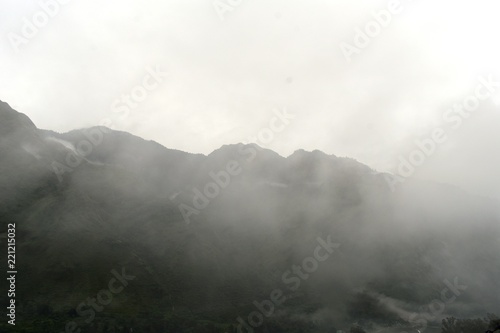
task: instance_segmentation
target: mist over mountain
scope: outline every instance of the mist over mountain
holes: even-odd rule
[[[11,332],[127,332],[215,332],[335,332],[359,327],[368,332],[439,331],[443,317],[482,318],[488,313],[500,314],[500,212],[497,200],[471,195],[450,185],[408,180],[392,192],[385,175],[350,158],[300,150],[287,157],[253,144],[227,144],[207,155],[186,153],[122,132],[99,126],[62,133],[37,128],[28,117],[0,101],[0,215],[2,248],[7,248],[7,224],[16,224],[16,312],[22,327],[8,327]]]

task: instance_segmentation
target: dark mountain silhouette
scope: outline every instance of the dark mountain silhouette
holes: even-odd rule
[[[16,112],[6,103],[0,101],[0,212],[1,232],[6,232],[8,223],[16,223],[17,304],[18,332],[63,332],[67,323],[74,321],[83,332],[125,331],[154,332],[237,332],[239,316],[248,323],[248,316],[259,308],[253,303],[269,300],[272,290],[281,289],[288,298],[269,315],[255,331],[282,332],[331,332],[335,329],[347,329],[356,323],[368,330],[421,328],[439,322],[446,316],[475,316],[498,310],[500,280],[498,207],[496,202],[467,194],[449,186],[410,180],[392,193],[383,175],[352,159],[300,150],[285,158],[270,150],[251,144],[228,144],[206,156],[178,151],[124,132],[97,127],[62,133],[38,129],[25,114]],[[123,269],[135,278],[90,320],[88,300],[107,288],[113,273]],[[319,238],[337,243],[339,247],[304,278],[295,276],[295,282],[284,282],[284,274],[314,254]],[[440,300],[446,287],[447,302],[439,312],[432,300]],[[447,283],[467,286],[453,294]],[[2,247],[6,248],[6,234],[1,234]]]

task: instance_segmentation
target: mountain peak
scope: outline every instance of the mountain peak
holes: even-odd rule
[[[288,159],[294,160],[295,159],[303,159],[307,158],[307,159],[311,158],[315,159],[330,158],[334,158],[337,156],[333,155],[329,155],[319,150],[307,151],[303,149],[298,149],[293,152],[289,157],[288,155]]]
[[[36,127],[29,117],[22,113],[16,111],[7,103],[0,100],[0,136],[5,136],[10,135],[16,132],[25,131],[31,131],[36,130]]]
[[[226,144],[215,150],[207,156],[230,156],[236,159],[242,158],[241,157],[246,155],[249,151],[257,152],[268,157],[272,156],[275,157],[280,158],[281,156],[273,150],[262,147],[254,143],[239,143],[235,144]]]

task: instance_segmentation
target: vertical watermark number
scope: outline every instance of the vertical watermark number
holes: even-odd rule
[[[9,281],[9,288],[7,294],[9,302],[7,308],[7,317],[9,318],[8,323],[15,326],[16,304],[15,306],[16,274],[17,274],[15,256],[15,223],[10,223],[8,224],[7,261],[8,268],[7,271],[7,281]]]

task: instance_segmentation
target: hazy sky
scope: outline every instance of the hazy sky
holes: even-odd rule
[[[374,13],[391,9],[390,1],[206,0],[72,1],[54,6],[54,0],[23,1],[3,0],[0,9],[1,48],[0,53],[0,99],[29,116],[38,127],[61,132],[99,124],[102,119],[110,118],[114,127],[160,143],[170,148],[207,154],[224,144],[247,141],[269,125],[275,110],[287,110],[296,117],[266,146],[285,156],[300,148],[308,150],[318,149],[330,154],[352,157],[380,171],[396,172],[400,156],[408,156],[416,147],[414,141],[429,138],[436,127],[443,128],[448,138],[415,171],[414,177],[452,183],[474,192],[499,197],[500,92],[485,100],[456,129],[443,120],[443,113],[473,94],[480,75],[500,79],[500,45],[498,40],[500,3],[491,0],[459,1],[401,0],[397,9],[380,29],[347,60],[341,48],[343,42],[353,46],[357,31],[374,25]],[[142,101],[125,106],[122,96],[142,92],[144,78],[150,89]],[[158,68],[167,73],[158,84],[148,77],[148,69]],[[43,13],[41,3],[45,6],[50,15]]]

